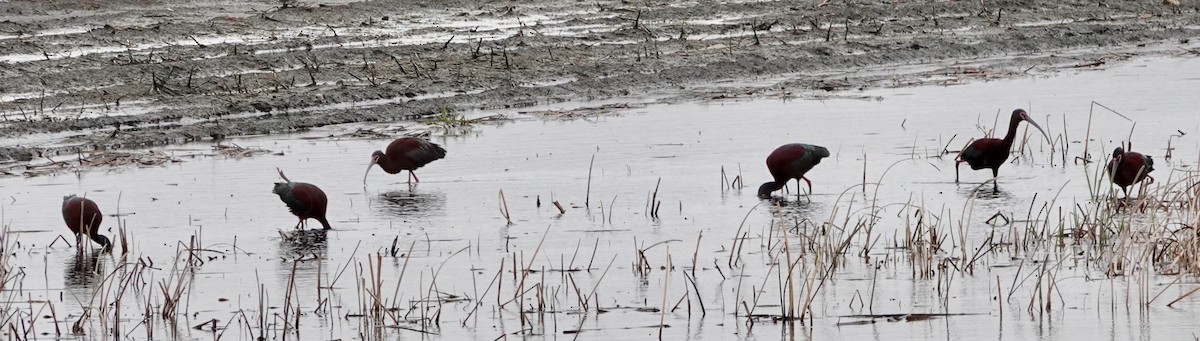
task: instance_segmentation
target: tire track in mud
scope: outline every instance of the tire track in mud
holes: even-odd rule
[[[1174,6],[1150,2],[1097,3],[1080,1],[892,2],[749,1],[660,3],[522,1],[500,6],[458,2],[360,2],[283,8],[232,3],[191,4],[185,14],[170,8],[187,4],[166,2],[143,8],[121,1],[84,7],[52,3],[6,3],[0,22],[0,94],[0,160],[28,160],[36,156],[101,149],[161,145],[248,134],[278,134],[338,123],[408,120],[450,110],[505,108],[556,102],[654,94],[672,101],[702,100],[732,94],[784,92],[817,98],[843,89],[926,84],[950,73],[961,79],[1021,76],[1097,60],[1116,61],[1112,53],[1172,53],[1196,47],[1189,40],[1200,32],[1196,3]],[[766,78],[773,81],[747,84],[741,80]],[[887,72],[857,72],[873,68]]]

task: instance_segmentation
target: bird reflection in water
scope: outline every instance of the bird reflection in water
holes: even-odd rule
[[[281,232],[282,239],[278,248],[279,256],[283,263],[274,273],[278,280],[285,285],[292,285],[297,288],[319,287],[321,269],[327,269],[328,250],[327,235],[331,230],[319,229],[299,229],[288,232]]]
[[[791,201],[781,197],[773,197],[768,202],[770,211],[774,216],[781,217],[789,221],[800,221],[809,220],[810,217],[824,205],[818,201],[799,200]]]
[[[1012,197],[1008,191],[1003,190],[996,186],[985,186],[994,181],[989,180],[989,181],[982,183],[978,186],[971,188],[960,188],[959,192],[965,196],[979,200],[991,200],[1006,201]]]
[[[398,216],[426,216],[438,212],[444,211],[446,203],[445,193],[439,192],[394,191],[393,191],[379,194],[378,199],[374,204],[387,214]]]
[[[82,288],[87,287],[98,282],[104,273],[103,265],[99,256],[104,252],[101,250],[95,250],[90,252],[75,252],[70,262],[66,267],[66,272],[64,276],[67,288]]]
[[[324,258],[327,248],[327,234],[329,230],[321,229],[297,229],[289,232],[280,232],[281,236],[281,246],[279,249],[285,259]]]

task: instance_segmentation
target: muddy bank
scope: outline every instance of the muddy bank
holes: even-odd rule
[[[285,6],[270,3],[208,2],[200,4],[167,1],[149,5],[138,2],[75,3],[11,2],[0,6],[0,160],[28,160],[41,155],[208,140],[248,134],[275,134],[340,123],[407,120],[478,109],[505,108],[564,101],[644,96],[646,101],[681,101],[765,95],[813,98],[835,95],[841,90],[1045,75],[1062,69],[1101,68],[1136,54],[1198,54],[1193,39],[1200,30],[1199,3],[1054,1],[768,2],[587,2],[528,1],[481,5],[468,2],[302,2]]]

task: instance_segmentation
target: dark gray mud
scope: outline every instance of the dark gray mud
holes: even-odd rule
[[[648,95],[647,102],[757,96],[826,97],[841,90],[1045,75],[1064,68],[1101,68],[1134,55],[1197,54],[1191,41],[1199,30],[1198,1],[1168,4],[1153,2],[1035,1],[734,1],[712,2],[523,1],[482,4],[467,1],[299,2],[286,6],[270,2],[208,1],[0,2],[0,159],[9,163],[92,150],[214,140],[232,136],[289,133],[332,124],[408,120],[468,110],[520,107],[547,103]]]

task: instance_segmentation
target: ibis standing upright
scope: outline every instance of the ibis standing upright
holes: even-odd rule
[[[1035,122],[1031,119],[1026,111],[1022,109],[1016,109],[1012,113],[1007,133],[1003,139],[985,138],[975,140],[960,152],[955,163],[956,169],[956,177],[955,182],[959,182],[959,165],[965,161],[974,171],[987,168],[992,170],[994,188],[999,188],[994,178],[998,177],[998,169],[1009,157],[1011,148],[1016,137],[1018,124],[1022,121],[1027,122],[1043,134],[1048,142],[1050,139],[1047,133]]]
[[[390,174],[395,174],[405,170],[409,171],[408,183],[411,184],[414,179],[419,182],[413,171],[433,161],[444,158],[447,151],[439,145],[417,137],[402,137],[391,142],[386,148],[386,152],[378,150],[373,153],[363,180],[365,185],[367,175],[372,167],[377,164],[386,172]]]
[[[98,233],[102,220],[102,214],[99,209],[97,204],[92,200],[74,195],[68,195],[63,198],[62,213],[68,228],[77,236],[85,233],[89,238],[102,246],[102,252],[107,252],[112,250],[112,242],[105,236]]]
[[[1128,190],[1129,186],[1149,178],[1149,180],[1146,184],[1154,183],[1154,179],[1148,175],[1153,169],[1153,160],[1150,156],[1131,151],[1127,151],[1121,147],[1117,147],[1113,153],[1112,158],[1106,166],[1106,170],[1111,179],[1111,181],[1122,189],[1127,199],[1129,197]]]
[[[800,143],[793,143],[781,146],[776,149],[767,157],[766,164],[774,180],[761,185],[757,193],[760,198],[769,198],[772,192],[781,189],[792,179],[797,179],[797,192],[800,193],[799,180],[804,180],[808,185],[810,194],[812,190],[812,183],[804,175],[820,162],[822,158],[829,157],[831,153],[824,147]]]

